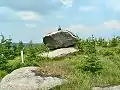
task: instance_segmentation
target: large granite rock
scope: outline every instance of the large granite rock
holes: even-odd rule
[[[43,41],[46,46],[50,49],[66,48],[67,47],[75,45],[78,39],[78,37],[76,36],[71,32],[67,30],[59,30],[61,31],[57,31],[49,34],[44,37],[43,36]]]
[[[38,67],[24,67],[19,69],[18,69],[9,74],[3,78],[0,84],[0,90],[48,90],[58,85],[64,84],[63,83],[63,79],[58,78],[56,77],[48,76],[44,77],[40,75],[42,74],[38,71]]]

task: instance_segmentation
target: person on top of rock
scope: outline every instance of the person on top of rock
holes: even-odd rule
[[[59,24],[58,31],[62,30]]]

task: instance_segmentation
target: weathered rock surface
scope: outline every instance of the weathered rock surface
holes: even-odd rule
[[[44,37],[43,36],[43,41],[46,46],[50,49],[54,49],[63,48],[75,45],[78,39],[78,37],[76,36],[71,32],[67,30],[59,30],[61,31],[57,31],[49,34]]]
[[[95,87],[91,90],[120,90],[120,85],[116,86],[112,86],[108,87]]]
[[[48,90],[58,85],[64,84],[63,83],[64,80],[56,77],[50,77],[52,76],[48,77],[41,77],[39,72],[38,71],[38,67],[24,67],[19,69],[18,69],[14,71],[8,75],[3,78],[0,84],[0,90]]]
[[[52,58],[65,56],[71,53],[73,53],[79,51],[73,47],[68,47],[70,48],[62,48],[51,51],[44,53],[40,54],[40,56],[45,57]]]

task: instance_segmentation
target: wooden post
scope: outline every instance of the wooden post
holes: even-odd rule
[[[24,63],[24,58],[23,51],[22,49],[21,54],[22,63]]]

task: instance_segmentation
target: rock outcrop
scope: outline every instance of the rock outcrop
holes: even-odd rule
[[[67,47],[75,45],[78,39],[78,37],[71,32],[67,30],[59,30],[61,31],[57,31],[49,34],[44,37],[43,36],[43,41],[46,46],[50,49],[66,48]]]
[[[50,76],[46,77],[41,76],[41,74],[38,70],[38,67],[25,67],[15,70],[14,71],[3,78],[0,84],[0,90],[48,90],[58,85],[64,84],[63,83],[64,80],[59,78]]]

